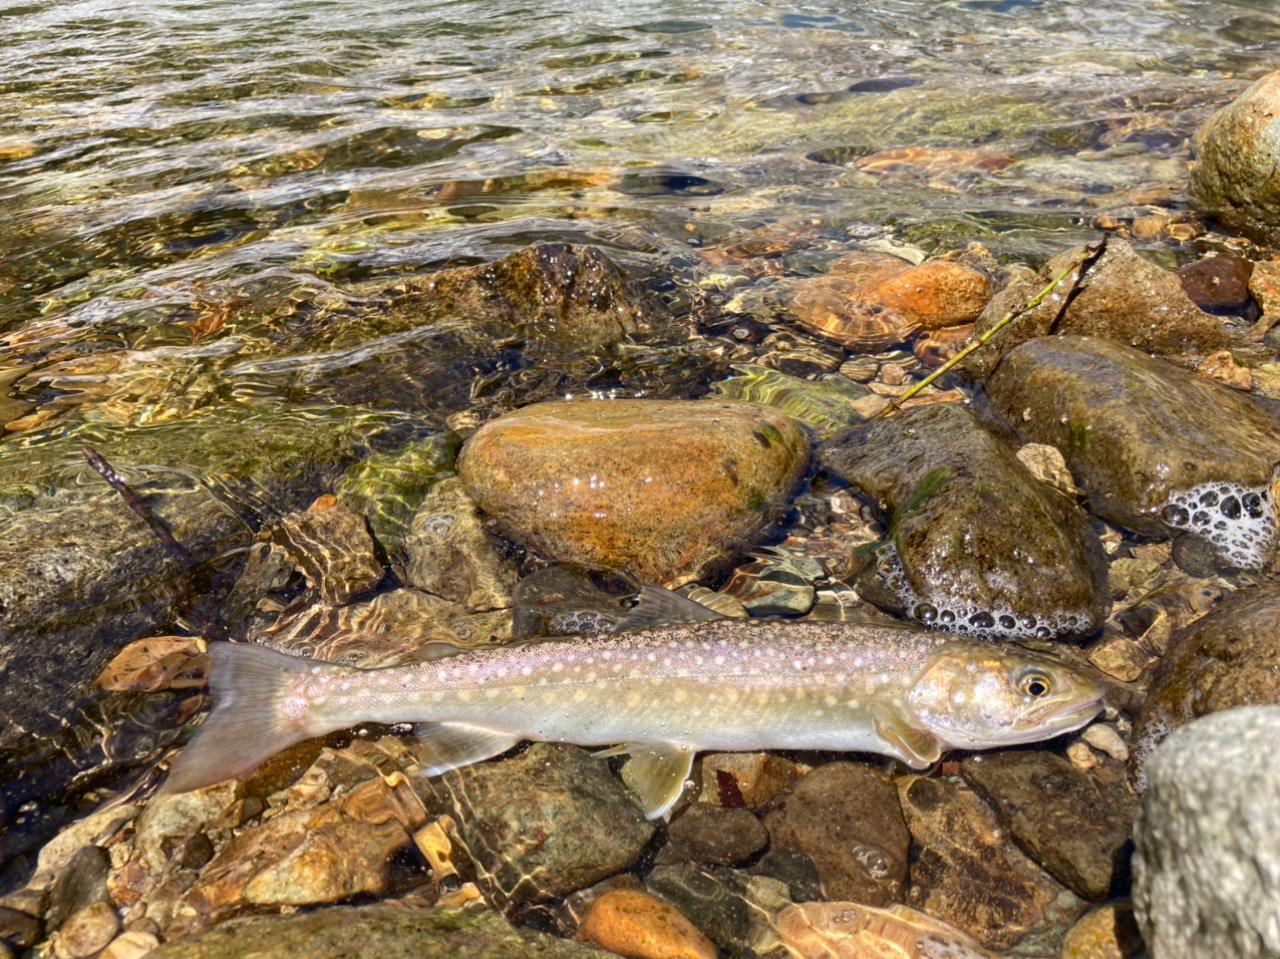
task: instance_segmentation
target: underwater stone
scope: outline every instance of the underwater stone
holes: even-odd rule
[[[557,559],[635,572],[645,582],[673,585],[693,579],[738,545],[763,532],[808,465],[808,441],[802,428],[783,413],[755,404],[726,401],[591,400],[535,404],[487,423],[467,443],[458,460],[459,473],[469,494],[504,534]]]
[[[979,424],[969,411],[957,405],[941,404],[908,410],[863,428],[836,434],[819,447],[820,462],[889,507],[890,519],[886,541],[873,551],[874,562],[861,573],[856,586],[861,596],[931,627],[976,636],[1045,637],[1091,633],[1100,626],[1108,607],[1102,549],[1097,537],[1074,502],[1038,481],[1006,446]]]
[[[1093,514],[1148,536],[1163,538],[1173,529],[1193,531],[1215,543],[1223,557],[1241,568],[1263,568],[1274,550],[1277,530],[1274,490],[1280,456],[1280,423],[1250,397],[1124,345],[1099,338],[1066,336],[1034,339],[1011,350],[986,385],[992,402],[1028,439],[1057,446],[1084,491]]]
[[[829,375],[817,380],[800,379],[769,368],[753,364],[735,364],[732,368],[740,374],[714,385],[714,391],[725,398],[755,402],[775,407],[820,431],[827,432],[855,425],[863,419],[852,405],[869,394],[869,390],[843,376]]]

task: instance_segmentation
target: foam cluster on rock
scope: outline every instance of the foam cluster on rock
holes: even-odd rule
[[[1278,468],[1270,485],[1257,488],[1230,482],[1204,483],[1184,492],[1173,493],[1161,511],[1162,520],[1171,527],[1196,533],[1213,543],[1223,558],[1241,569],[1262,569],[1274,554],[1278,530],[1275,499],[1272,491],[1280,475]]]
[[[981,606],[958,594],[948,597],[945,592],[933,592],[927,599],[920,596],[912,587],[903,564],[892,544],[884,544],[877,549],[878,571],[881,582],[895,592],[897,601],[904,616],[927,627],[969,637],[989,639],[1042,639],[1079,633],[1093,629],[1094,615],[1089,609],[1044,611],[1038,609],[1034,612],[1002,606]]]

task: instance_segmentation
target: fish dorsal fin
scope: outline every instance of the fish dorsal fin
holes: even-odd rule
[[[896,710],[878,703],[872,709],[874,731],[884,743],[887,752],[902,760],[913,768],[919,769],[927,767],[937,761],[941,755],[941,747],[939,741],[927,732],[913,728]]]
[[[644,586],[636,598],[638,603],[619,621],[616,631],[621,632],[641,630],[662,626],[724,619],[722,615],[696,601],[659,586]]]
[[[691,769],[695,753],[694,748],[665,743],[627,743],[627,750],[631,757],[623,772],[624,780],[639,796],[647,818],[655,819],[666,814],[680,797]]]
[[[419,755],[422,773],[431,776],[492,757],[506,751],[519,742],[521,737],[492,729],[460,723],[428,723],[415,726],[414,733],[419,741]]]

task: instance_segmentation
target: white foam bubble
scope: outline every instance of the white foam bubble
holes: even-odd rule
[[[1270,484],[1256,488],[1225,481],[1209,482],[1171,495],[1161,511],[1161,519],[1172,528],[1194,532],[1213,544],[1223,559],[1242,569],[1261,569],[1269,562],[1275,551],[1278,530],[1275,499],[1272,490],[1280,476],[1279,466]]]

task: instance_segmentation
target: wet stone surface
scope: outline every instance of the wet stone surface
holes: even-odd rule
[[[986,385],[992,401],[1026,437],[1061,449],[1094,514],[1140,533],[1162,538],[1177,529],[1190,529],[1213,541],[1221,554],[1236,565],[1256,569],[1265,565],[1275,546],[1275,504],[1271,487],[1280,458],[1280,424],[1258,404],[1237,392],[1118,343],[1096,338],[1062,336],[1032,340],[1009,352]]]
[[[978,636],[1043,637],[1093,633],[1107,612],[1101,546],[1082,512],[1068,499],[1034,478],[1010,449],[979,424],[970,412],[957,406],[937,405],[907,411],[866,428],[836,435],[820,446],[819,461],[888,506],[889,535],[857,582],[859,593],[877,603],[925,625]]]
[[[456,824],[456,839],[477,867],[477,881],[496,900],[511,903],[539,902],[589,886],[630,866],[652,836],[653,826],[645,818],[635,798],[606,764],[576,747],[560,744],[536,743],[520,756],[501,762],[478,764],[446,773],[421,785],[423,799],[429,810],[450,814]]]
[[[745,808],[727,809],[699,802],[691,805],[668,825],[668,842],[660,851],[656,860],[659,865],[686,861],[708,865],[736,865],[750,858],[769,844],[770,835],[755,815]]]
[[[1017,750],[969,757],[962,764],[962,776],[996,809],[1018,843],[1038,862],[1084,899],[1098,900],[1106,897],[1118,880],[1128,880],[1128,842],[1136,801],[1126,791],[1122,781],[1107,785],[1050,752]],[[1119,766],[1115,770],[1123,780]]]
[[[1084,903],[1010,843],[995,814],[978,796],[944,781],[905,776],[897,781],[903,812],[919,855],[911,864],[907,904],[962,930],[990,949],[1001,950],[1014,946],[1030,955],[1055,953],[1068,927],[1084,909]]]
[[[1023,341],[1051,333],[1066,336],[1092,336],[1129,344],[1143,352],[1186,362],[1229,347],[1229,335],[1221,320],[1200,310],[1188,297],[1178,276],[1139,256],[1127,242],[1113,239],[1069,297],[1080,267],[1071,270],[1061,284],[1036,307],[1018,316],[992,337],[987,346],[966,360],[967,367],[979,378],[986,378],[996,367],[1001,355]],[[1011,310],[1022,307],[1077,261],[1085,252],[1082,246],[1055,256],[1032,278],[1011,284],[993,298],[974,327],[975,336],[985,334]]]
[[[470,959],[603,959],[610,954],[596,947],[526,930],[516,930],[499,915],[488,910],[468,911],[452,908],[412,909],[386,904],[327,908],[290,917],[257,917],[234,920],[187,939],[163,945],[152,954],[157,959],[238,959],[249,954],[267,959],[288,959],[302,955],[323,959],[374,954],[387,959],[416,959],[423,956],[466,955]]]
[[[1173,637],[1155,673],[1133,735],[1133,767],[1142,782],[1142,767],[1165,736],[1196,718],[1236,707],[1280,703],[1280,588],[1270,585],[1242,592]]]
[[[465,445],[457,468],[469,494],[505,535],[534,547],[552,558],[634,571],[645,581],[670,585],[692,579],[725,555],[731,543],[749,540],[769,526],[771,508],[781,504],[807,466],[808,442],[801,428],[781,412],[753,404],[724,401],[677,402],[617,400],[539,403],[485,424]]]
[[[911,837],[903,820],[896,791],[888,775],[844,761],[821,765],[801,779],[783,801],[765,816],[773,850],[795,850],[806,853],[816,863],[826,898],[855,901],[877,906],[900,900],[904,894]]]

